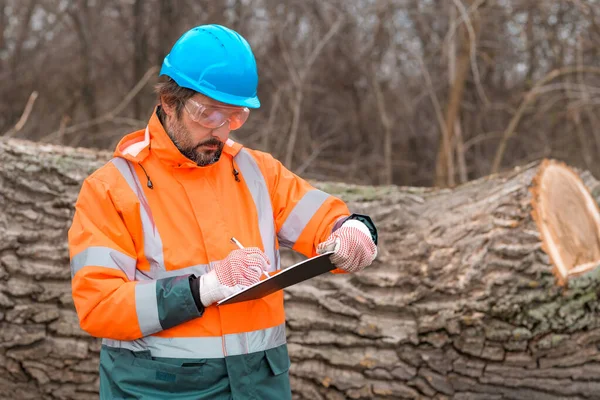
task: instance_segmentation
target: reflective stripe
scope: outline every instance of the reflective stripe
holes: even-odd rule
[[[193,266],[181,268],[180,269],[165,271],[159,271],[151,276],[145,271],[135,269],[135,275],[134,279],[137,281],[146,281],[165,278],[172,277],[188,275],[192,274],[198,277],[205,274],[209,272],[212,268],[210,264],[199,264]],[[280,265],[280,254],[279,250],[275,250],[275,255],[276,265]]]
[[[175,270],[165,271],[159,271],[151,276],[145,271],[135,270],[135,280],[145,281],[150,280],[166,278],[186,275],[193,274],[198,277],[209,272],[211,268],[209,264],[200,264],[192,266],[183,268]]]
[[[134,351],[150,350],[152,357],[179,358],[220,358],[263,351],[286,344],[285,323],[271,328],[243,333],[225,335],[221,337],[177,337],[167,338],[155,336],[151,336],[132,341],[120,341],[104,339],[102,343],[107,346],[117,348],[124,348]],[[226,346],[227,352],[223,350]]]
[[[98,266],[122,271],[126,274],[127,278],[131,281],[135,279],[136,267],[136,260],[129,256],[116,250],[107,247],[96,246],[92,247],[89,247],[74,256],[71,260],[71,279],[81,269],[86,266]]]
[[[300,235],[306,226],[315,214],[330,195],[322,191],[314,189],[306,193],[295,206],[284,222],[278,234],[280,244],[286,247],[292,248]]]
[[[281,267],[280,258],[280,252],[278,248],[275,252],[275,262],[276,268],[278,271]]]
[[[130,162],[122,158],[114,158],[111,161],[123,176],[131,189],[136,195],[140,203],[140,212],[144,241],[144,253],[151,267],[150,276],[154,276],[160,271],[165,271],[164,263],[163,244],[153,219],[149,204],[144,193],[138,177],[133,167]]]
[[[142,335],[146,336],[160,331],[163,329],[160,323],[158,309],[156,289],[156,281],[150,281],[148,282],[138,282],[135,286],[135,302],[138,321]]]
[[[258,165],[252,156],[243,148],[234,158],[245,181],[248,187],[257,209],[259,228],[263,244],[264,250],[271,262],[271,266],[270,271],[274,271],[279,269],[279,258],[275,250],[275,230],[272,206],[267,185]]]
[[[135,270],[135,280],[140,281],[146,281],[165,278],[172,277],[188,275],[192,274],[198,277],[205,274],[209,272],[212,268],[210,264],[200,264],[192,266],[179,269],[166,271],[157,271],[159,272],[150,276],[146,271]],[[280,265],[280,254],[279,250],[275,250],[275,255],[276,265]]]
[[[281,324],[281,325],[263,330],[237,334],[224,335],[225,347],[227,352],[226,356],[245,354],[251,353],[276,347],[286,343],[286,337],[285,324]]]

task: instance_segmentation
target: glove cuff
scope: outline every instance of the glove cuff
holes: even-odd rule
[[[219,300],[220,295],[220,291],[221,285],[219,281],[215,270],[214,269],[209,272],[201,276],[199,286],[200,298],[203,305],[207,307]]]
[[[362,222],[357,220],[346,220],[342,225],[342,227],[354,227],[358,229],[362,232],[366,234],[369,238],[371,238],[371,234],[368,227]]]
[[[359,221],[363,223],[368,229],[368,234],[371,238],[373,242],[377,245],[378,241],[378,236],[377,229],[375,225],[370,217],[366,215],[353,213],[349,216],[345,218],[338,220],[335,224],[332,233],[336,231],[340,227],[344,225],[350,221]]]

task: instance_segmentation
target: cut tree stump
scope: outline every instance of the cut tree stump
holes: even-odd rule
[[[295,399],[512,399],[596,399],[600,397],[600,325],[598,305],[600,244],[598,200],[600,185],[588,172],[578,173],[560,163],[546,160],[472,182],[450,190],[400,187],[366,187],[319,182],[315,185],[346,200],[353,211],[371,214],[380,232],[379,256],[374,265],[359,274],[322,276],[285,290],[292,385]],[[23,399],[97,399],[99,341],[80,331],[71,298],[66,234],[82,179],[110,158],[110,153],[8,140],[0,143],[0,398]],[[285,266],[297,260],[297,256],[287,251],[282,258]]]
[[[542,248],[550,257],[560,284],[566,284],[569,278],[583,274],[595,269],[600,259],[600,217],[597,204],[589,193],[585,185],[573,171],[567,168],[564,164],[546,161],[541,166],[532,186],[532,214],[542,238]]]

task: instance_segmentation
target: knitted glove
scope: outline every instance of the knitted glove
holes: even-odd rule
[[[202,304],[206,307],[227,297],[234,294],[259,281],[261,276],[267,269],[270,264],[267,255],[258,248],[254,247],[234,250],[223,260],[211,263],[212,270],[200,277],[200,297]]]
[[[326,241],[318,245],[316,253],[321,254],[328,251],[335,252],[330,257],[334,265],[348,272],[356,272],[361,270],[370,265],[377,256],[377,247],[371,237],[368,227],[360,221],[354,220],[345,221],[341,227],[331,234]]]

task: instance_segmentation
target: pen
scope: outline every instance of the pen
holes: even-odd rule
[[[230,241],[236,245],[239,249],[244,249],[244,247],[235,237],[231,237]],[[267,279],[271,277],[265,272],[267,271],[263,270],[262,269],[263,273]]]
[[[235,237],[231,237],[230,241],[236,245],[239,249],[244,249],[244,247]]]

